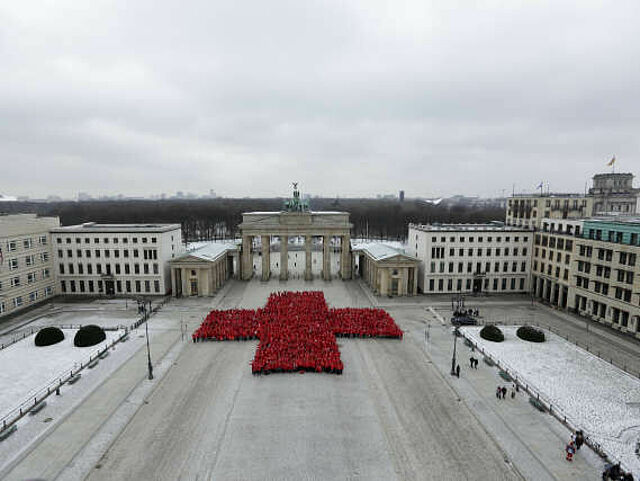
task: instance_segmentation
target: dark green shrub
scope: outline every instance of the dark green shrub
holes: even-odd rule
[[[500,342],[504,341],[504,336],[501,330],[497,327],[493,325],[484,326],[480,332],[480,336],[484,339],[495,342]]]
[[[40,347],[44,346],[48,346],[56,344],[62,341],[65,337],[63,331],[57,327],[45,327],[38,332],[35,337],[35,345]]]
[[[543,331],[539,329],[535,328],[531,326],[523,326],[518,328],[516,334],[519,338],[526,341],[535,342],[545,342],[545,335]]]
[[[81,327],[76,333],[74,340],[74,345],[77,347],[87,347],[95,345],[100,343],[106,339],[105,331],[100,327],[96,325],[87,325]]]

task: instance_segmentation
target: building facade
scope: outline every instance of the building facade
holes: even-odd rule
[[[239,266],[238,245],[234,242],[212,242],[203,246],[180,255],[170,261],[172,292],[174,297],[212,296],[223,286],[227,279],[237,276],[237,266]]]
[[[569,220],[543,219],[541,229],[534,234],[534,239],[532,265],[532,295],[553,305],[565,309],[572,305],[575,294],[573,268],[573,255],[576,242],[582,234],[583,220]]]
[[[424,293],[478,293],[482,292],[501,293],[516,293],[529,292],[531,252],[534,233],[528,228],[504,226],[498,223],[492,224],[435,224],[431,225],[409,224],[407,252],[421,261],[418,274],[418,290]]]
[[[182,253],[182,243],[181,228],[180,224],[99,224],[90,222],[72,226],[58,227],[51,229],[52,245],[59,294],[68,295],[108,296],[119,295],[166,295],[171,289],[171,281],[169,261]]]
[[[589,195],[593,197],[594,201],[594,215],[598,215],[610,213],[619,213],[628,215],[637,213],[637,205],[640,189],[633,188],[633,183],[634,175],[631,173],[607,173],[605,174],[596,174],[593,178],[593,186],[589,190]]]
[[[15,215],[0,215],[0,317],[6,316],[48,299],[56,293],[50,229],[58,227],[60,223],[58,217],[39,217],[34,214],[19,214]]]
[[[574,286],[575,294],[570,307],[578,313],[622,331],[631,333],[640,338],[640,218],[602,218],[585,220],[581,237],[576,240],[574,250]]]
[[[385,296],[411,296],[417,294],[418,273],[419,259],[408,255],[401,250],[382,243],[365,243],[352,245],[354,271],[356,275],[362,279],[370,287],[374,294]]]
[[[593,197],[577,194],[561,194],[552,193],[548,194],[517,194],[507,200],[506,217],[506,225],[540,229],[543,219],[572,219],[588,217],[592,215],[593,209]]]

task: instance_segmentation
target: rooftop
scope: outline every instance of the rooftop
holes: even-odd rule
[[[50,230],[55,233],[102,233],[107,232],[111,233],[118,232],[155,232],[159,233],[182,229],[180,224],[100,224],[93,222],[86,223],[68,226],[63,226]]]
[[[179,260],[188,257],[196,257],[208,261],[212,261],[227,253],[228,251],[237,250],[238,247],[235,241],[227,241],[223,242],[211,242],[197,248],[188,251],[173,259],[173,261]]]
[[[399,249],[380,242],[372,242],[358,243],[352,242],[352,250],[362,250],[367,252],[370,256],[376,260],[381,260],[401,255],[413,258],[413,257],[406,254],[403,249]]]
[[[409,224],[409,227],[414,229],[426,232],[447,232],[468,231],[475,232],[479,231],[514,232],[528,232],[532,230],[526,227],[518,226],[509,226],[505,225],[501,222],[493,222],[495,223],[479,224]]]
[[[514,194],[510,197],[515,198],[530,198],[534,197],[539,198],[586,198],[587,196],[581,193],[523,193],[518,194]]]

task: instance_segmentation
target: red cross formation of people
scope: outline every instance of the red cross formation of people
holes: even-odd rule
[[[280,292],[271,294],[265,307],[256,310],[236,309],[211,311],[200,326],[192,335],[193,342],[208,340],[260,340],[252,365],[253,374],[299,371],[324,372],[341,374],[344,369],[335,337],[374,337],[402,339],[403,333],[387,312],[381,309],[363,308],[348,308],[328,309],[323,293],[318,291]]]

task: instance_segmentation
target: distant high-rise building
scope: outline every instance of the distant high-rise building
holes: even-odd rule
[[[404,190],[400,190],[399,193],[399,201],[402,202],[403,202],[405,197],[405,193]]]

